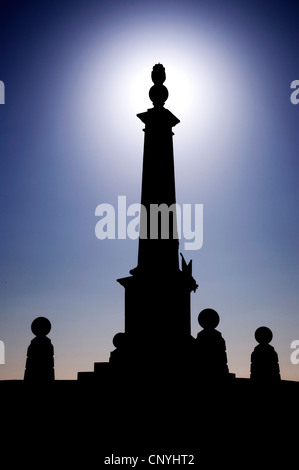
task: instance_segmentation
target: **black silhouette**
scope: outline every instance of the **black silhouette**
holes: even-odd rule
[[[113,345],[114,345],[116,349],[110,353],[110,361],[109,359],[110,365],[115,368],[114,369],[119,371],[121,372],[126,370],[130,359],[131,358],[127,357],[128,353],[128,349],[126,343],[126,334],[120,332],[115,335],[113,339]]]
[[[152,76],[154,84],[149,93],[155,107],[137,116],[145,123],[145,135],[141,202],[147,211],[141,213],[138,259],[137,268],[130,270],[130,276],[117,280],[125,289],[125,332],[114,335],[113,342],[115,349],[111,352],[109,362],[95,362],[93,372],[78,372],[78,381],[54,381],[54,349],[47,335],[52,327],[48,319],[41,317],[35,319],[31,327],[35,337],[28,348],[24,379],[29,385],[12,381],[0,386],[3,409],[8,402],[9,416],[5,423],[1,409],[2,428],[11,432],[3,432],[3,438],[12,442],[14,457],[20,445],[14,441],[18,434],[24,447],[20,453],[22,467],[34,465],[37,449],[43,463],[52,457],[53,463],[89,467],[98,462],[99,467],[105,462],[119,462],[123,457],[128,465],[135,455],[143,459],[169,456],[170,463],[186,463],[191,462],[203,468],[216,468],[235,461],[235,451],[268,469],[271,455],[277,460],[277,445],[273,454],[272,449],[277,442],[277,421],[285,431],[288,427],[286,416],[291,416],[294,423],[299,421],[294,405],[298,392],[298,383],[280,382],[281,387],[264,388],[252,386],[254,381],[278,382],[280,378],[277,353],[270,344],[272,333],[266,326],[256,330],[256,338],[259,343],[252,354],[251,379],[226,380],[235,376],[228,369],[225,340],[216,328],[219,322],[219,313],[209,308],[199,314],[198,321],[202,329],[195,340],[190,334],[190,293],[199,287],[192,276],[192,261],[186,262],[182,254],[181,270],[179,266],[179,244],[176,235],[176,212],[161,214],[154,238],[150,237],[153,226],[148,212],[151,204],[164,204],[168,207],[176,202],[172,137],[172,129],[179,121],[172,113],[163,107],[169,93],[163,84],[166,77],[164,67],[158,63],[153,69]],[[167,218],[171,228],[168,238],[163,237],[163,224]],[[270,443],[264,452],[265,466],[261,460],[265,434]],[[288,445],[297,439],[297,432],[288,434]],[[36,387],[35,383],[44,383],[46,387]],[[1,451],[6,450],[5,440]]]
[[[215,310],[209,308],[202,310],[198,316],[198,321],[203,330],[198,333],[196,340],[196,360],[197,368],[196,372],[200,378],[207,380],[217,380],[226,378],[229,376],[229,372],[227,362],[226,346],[225,341],[219,331],[215,329],[219,322],[219,315]]]
[[[27,353],[26,367],[25,369],[24,380],[32,382],[45,383],[54,381],[54,349],[50,339],[46,335],[51,331],[51,323],[46,317],[38,317],[32,322],[31,329],[33,333],[36,337],[32,340],[28,348]]]
[[[184,361],[189,361],[191,337],[190,302],[190,292],[196,290],[197,285],[192,276],[192,263],[187,264],[183,259],[182,271],[179,267],[179,245],[177,233],[177,218],[174,204],[176,203],[172,129],[180,121],[169,111],[163,107],[168,95],[167,89],[163,84],[166,78],[164,66],[157,63],[153,68],[152,77],[154,84],[151,88],[149,94],[154,106],[143,113],[137,115],[145,125],[145,130],[141,199],[142,208],[141,213],[138,258],[138,266],[130,271],[131,276],[117,280],[125,289],[125,340],[111,355],[110,362],[116,367],[117,362],[126,368],[140,371],[146,367],[163,370],[183,365]],[[151,209],[154,204],[159,205],[164,204],[167,209],[172,206],[173,210],[160,213],[155,226],[151,217]],[[169,227],[169,232],[165,238],[164,227]]]
[[[255,339],[259,343],[255,348],[251,355],[251,379],[256,382],[263,383],[271,383],[276,382],[280,380],[280,372],[278,356],[273,346],[269,344],[273,337],[272,331],[266,326],[262,326],[257,329],[255,333]]]

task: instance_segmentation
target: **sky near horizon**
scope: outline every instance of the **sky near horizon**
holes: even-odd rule
[[[110,1],[94,0],[2,2],[0,21],[0,80],[5,84],[5,104],[0,104],[0,188],[1,220],[0,267],[0,340],[5,344],[5,364],[0,364],[0,379],[23,379],[27,347],[33,337],[29,326],[35,317],[46,316],[52,323],[50,337],[55,349],[56,379],[76,379],[77,372],[92,370],[94,362],[107,361],[111,350],[113,336],[124,329],[124,290],[115,280],[127,276],[137,262],[138,240],[99,240],[95,235],[96,207],[103,202],[117,207],[118,196],[126,196],[127,205],[140,202],[144,126],[135,115],[153,106],[148,96],[152,66],[159,62],[165,65],[169,97],[165,105],[181,122],[174,128],[174,145],[177,204],[203,204],[203,246],[198,250],[184,251],[185,260],[193,259],[193,275],[200,287],[191,297],[192,333],[195,337],[200,328],[197,323],[198,312],[207,307],[216,309],[221,319],[218,327],[226,341],[229,369],[239,377],[249,377],[250,355],[255,345],[254,332],[261,325],[269,326],[273,332],[272,344],[278,352],[282,379],[299,380],[299,366],[291,363],[291,342],[299,338],[298,240],[299,106],[291,103],[291,83],[299,78],[298,54],[299,34],[298,24],[299,4],[291,1],[199,1],[192,0]]]

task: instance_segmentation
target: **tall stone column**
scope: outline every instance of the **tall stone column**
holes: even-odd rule
[[[154,107],[137,115],[145,125],[145,129],[141,199],[141,210],[138,257],[137,267],[130,271],[131,276],[117,280],[125,289],[125,331],[123,335],[119,334],[115,338],[116,349],[111,355],[111,362],[139,362],[163,367],[185,357],[186,344],[192,339],[190,331],[190,292],[196,290],[197,285],[192,276],[192,265],[182,258],[182,270],[179,266],[179,244],[177,226],[174,159],[173,152],[173,135],[172,128],[180,121],[169,111],[163,107],[168,95],[168,90],[163,84],[166,78],[164,65],[158,64],[153,67],[152,78],[154,84],[150,90],[149,95]]]

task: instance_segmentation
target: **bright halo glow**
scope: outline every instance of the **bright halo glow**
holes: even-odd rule
[[[133,179],[140,170],[136,166],[136,159],[140,162],[143,136],[141,130],[142,126],[135,115],[145,111],[153,106],[148,94],[152,85],[151,72],[154,65],[160,62],[166,68],[166,85],[169,95],[165,105],[181,122],[175,129],[177,150],[184,155],[184,166],[187,160],[193,161],[200,155],[209,155],[201,164],[203,169],[205,162],[210,165],[219,160],[224,148],[228,153],[242,133],[240,117],[245,106],[250,106],[246,92],[246,85],[248,80],[242,67],[236,60],[232,51],[224,45],[215,42],[211,36],[202,34],[195,42],[189,32],[178,38],[172,30],[167,31],[167,40],[156,31],[156,37],[153,42],[151,32],[137,30],[126,31],[120,30],[110,40],[106,40],[104,52],[97,36],[85,44],[83,67],[76,79],[76,99],[71,107],[72,119],[77,120],[78,136],[85,138],[84,151],[93,156],[100,165],[99,155],[123,155],[117,165],[120,172],[126,171]],[[114,168],[117,164],[104,156],[107,170],[110,163]]]

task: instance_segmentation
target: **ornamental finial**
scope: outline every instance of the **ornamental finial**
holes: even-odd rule
[[[165,69],[162,64],[158,63],[158,64],[154,65],[151,75],[152,80],[154,84],[149,91],[149,97],[153,103],[154,107],[163,107],[165,102],[168,97],[168,90],[163,84],[166,79]]]

